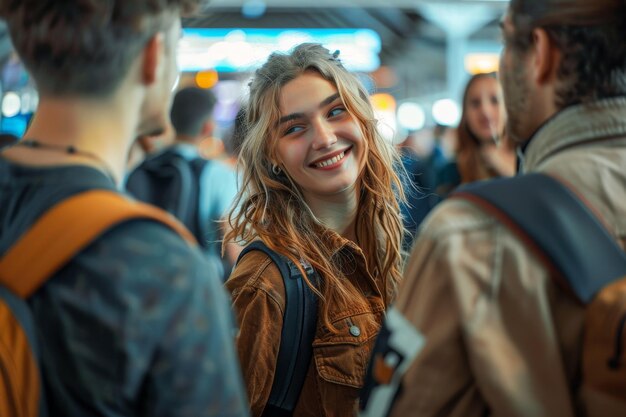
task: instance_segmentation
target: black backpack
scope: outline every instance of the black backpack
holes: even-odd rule
[[[312,345],[316,331],[318,302],[315,294],[304,281],[299,269],[286,257],[275,252],[269,248],[261,241],[254,241],[244,248],[239,256],[238,261],[247,253],[254,250],[261,251],[268,255],[279,269],[285,286],[286,306],[284,313],[280,345],[277,360],[275,376],[269,398],[263,412],[263,417],[288,417],[292,415],[298,400],[310,365],[312,354]],[[310,265],[303,263],[305,270],[310,281],[317,285],[317,275]]]
[[[199,212],[199,198],[202,173],[209,161],[199,157],[191,159],[186,158],[174,149],[169,149],[153,157],[148,158],[131,173],[126,184],[126,190],[137,199],[164,209],[181,221],[195,237],[201,247],[206,249],[208,244],[205,237],[206,223],[208,216]]]

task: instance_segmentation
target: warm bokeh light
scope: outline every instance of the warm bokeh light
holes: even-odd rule
[[[382,111],[395,111],[396,106],[396,102],[395,98],[391,95],[386,93],[378,93],[374,94],[370,97],[373,107],[377,110]]]
[[[470,53],[465,56],[464,62],[466,71],[472,75],[482,73],[486,73],[497,72],[499,68],[499,55],[495,53]]]
[[[218,72],[214,70],[207,70],[205,71],[201,71],[196,74],[195,80],[198,87],[202,88],[207,89],[211,88],[216,85],[219,80]]]

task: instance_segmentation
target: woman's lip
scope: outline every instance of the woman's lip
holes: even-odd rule
[[[317,170],[324,171],[333,171],[337,169],[343,165],[346,162],[347,158],[351,153],[351,148],[349,148],[338,155],[343,155],[342,158],[336,161],[324,166],[313,165],[312,167]]]
[[[344,149],[330,154],[316,160],[309,164],[310,167],[316,167],[316,165],[322,162],[326,161],[335,157],[343,153],[347,154],[352,148],[352,146],[351,146]]]

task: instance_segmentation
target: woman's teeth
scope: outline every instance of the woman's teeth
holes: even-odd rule
[[[316,167],[321,168],[329,166],[343,159],[345,155],[345,151],[332,158],[322,162],[315,164]]]

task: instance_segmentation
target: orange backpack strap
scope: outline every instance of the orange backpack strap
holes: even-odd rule
[[[130,219],[150,219],[166,225],[175,231],[191,244],[195,244],[195,239],[191,233],[171,215],[155,207],[135,201],[124,195],[108,190],[90,190],[68,198],[49,209],[9,250],[0,261],[0,282],[21,298],[26,298],[33,294],[50,277],[98,237],[114,226]]]

